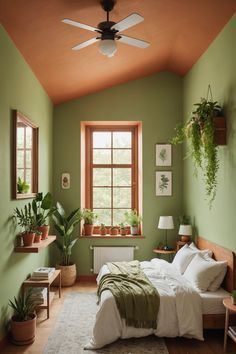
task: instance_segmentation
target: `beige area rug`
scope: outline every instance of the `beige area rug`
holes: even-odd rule
[[[44,349],[43,354],[96,354],[148,354],[168,354],[167,348],[163,339],[152,336],[137,339],[135,338],[119,340],[99,350],[83,350],[84,346],[88,343],[91,336],[96,313],[98,308],[96,304],[97,298],[95,293],[72,292],[67,295],[58,319],[53,333],[50,337],[46,346]]]

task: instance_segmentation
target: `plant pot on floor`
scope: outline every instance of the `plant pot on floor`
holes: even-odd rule
[[[11,340],[14,344],[19,345],[25,345],[33,343],[35,339],[36,327],[36,316],[35,314],[31,314],[29,320],[23,321],[17,321],[17,316],[13,316],[11,322],[11,336],[12,334]]]
[[[75,283],[76,279],[76,268],[75,264],[73,264],[66,266],[60,265],[56,265],[56,269],[60,269],[61,271],[61,286],[64,287],[71,286]]]
[[[43,226],[39,226],[37,227],[38,231],[41,231],[42,232],[42,236],[41,239],[44,240],[48,237],[49,233],[49,226],[47,225],[41,225]]]
[[[32,246],[34,241],[35,235],[35,233],[31,232],[26,232],[22,234],[23,244],[25,247],[30,246]]]

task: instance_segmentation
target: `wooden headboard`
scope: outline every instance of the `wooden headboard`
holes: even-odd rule
[[[226,275],[222,284],[222,287],[226,290],[230,292],[234,289],[236,289],[236,266],[235,253],[228,249],[211,242],[199,236],[198,235],[196,242],[197,247],[200,249],[210,249],[213,253],[213,258],[218,261],[225,261],[225,259],[228,263],[228,267]]]

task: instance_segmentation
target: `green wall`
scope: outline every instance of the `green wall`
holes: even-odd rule
[[[194,216],[198,234],[210,240],[236,251],[235,224],[236,186],[235,187],[236,175],[236,141],[235,137],[236,125],[236,48],[235,44],[236,32],[236,16],[234,16],[225,27],[211,45],[186,76],[183,81],[184,115],[186,120],[193,109],[193,103],[198,102],[200,97],[206,97],[208,83],[210,83],[214,99],[218,101],[224,108],[224,112],[227,122],[227,146],[223,146],[219,147],[220,166],[219,170],[217,194],[212,208],[210,211],[205,200],[203,179],[201,173],[197,181],[192,175],[193,167],[190,161],[184,160],[184,207],[185,213],[190,214]]]
[[[146,239],[136,240],[128,240],[80,239],[73,249],[73,260],[77,263],[78,274],[89,275],[92,267],[92,253],[89,248],[90,244],[103,245],[138,245],[139,249],[135,255],[138,259],[149,259],[155,256],[152,252],[153,247],[158,245],[159,241],[164,241],[164,232],[157,229],[158,220],[160,215],[168,215],[179,216],[182,204],[182,169],[178,167],[182,165],[181,147],[175,148],[173,154],[173,197],[155,197],[155,170],[159,169],[155,165],[155,143],[167,142],[174,133],[173,126],[182,119],[182,79],[171,73],[164,72],[152,76],[137,80],[88,96],[56,106],[54,110],[54,198],[62,202],[66,209],[70,211],[80,205],[80,121],[101,120],[137,120],[143,122],[143,233]],[[63,191],[60,186],[61,172],[69,172],[71,176],[71,188]],[[176,239],[177,229],[169,233],[170,242]]]
[[[52,103],[28,66],[2,27],[0,26],[0,122],[0,177],[1,181],[0,186],[0,238],[1,242],[0,253],[0,340],[5,332],[5,325],[10,312],[7,305],[9,299],[17,295],[22,282],[33,269],[48,262],[48,250],[43,251],[39,254],[18,254],[13,251],[16,232],[13,228],[9,217],[13,214],[13,210],[16,206],[20,207],[24,205],[25,201],[17,201],[11,200],[11,135],[12,109],[16,109],[22,112],[33,121],[39,124],[39,190],[44,192],[52,190],[52,118],[53,108]]]

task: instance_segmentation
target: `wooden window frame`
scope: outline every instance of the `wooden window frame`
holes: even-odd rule
[[[132,167],[132,175],[131,196],[132,194],[131,208],[137,210],[141,215],[142,205],[142,168],[141,170],[142,162],[142,122],[125,122],[121,121],[117,122],[98,122],[81,122],[81,207],[84,208],[93,209],[92,196],[92,182],[93,178],[92,173],[92,151],[93,153],[91,137],[93,131],[127,131],[132,132],[132,161],[131,165],[127,164],[103,165],[96,165],[96,167],[102,167],[104,166],[113,168],[128,167]]]
[[[39,129],[38,125],[34,123],[21,113],[15,109],[13,112],[13,138],[12,161],[12,199],[24,199],[31,198],[35,197],[38,192],[38,139]],[[32,178],[31,193],[17,193],[17,150],[18,152],[17,143],[17,123],[23,123],[24,125],[32,128],[32,149],[23,149],[24,151],[28,150],[32,150],[32,159],[31,168]],[[25,162],[24,165],[25,168]]]

